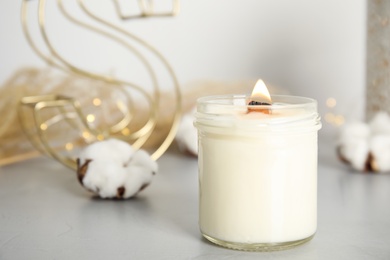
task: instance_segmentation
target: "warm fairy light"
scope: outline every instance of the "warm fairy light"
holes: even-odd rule
[[[100,135],[97,135],[96,139],[97,137],[97,140],[101,141],[104,140],[104,136],[102,134],[98,134]]]
[[[85,131],[84,130],[82,134],[83,138],[88,139],[92,136],[91,135],[89,132]]]
[[[86,118],[89,123],[91,123],[95,121],[95,116],[93,114],[89,114],[89,116],[88,114]]]
[[[92,102],[94,106],[100,106],[102,102],[101,99],[97,98],[94,98]]]
[[[334,120],[334,124],[338,126],[340,126],[344,124],[345,120],[343,116],[341,115],[337,115]]]
[[[44,131],[47,130],[48,127],[47,124],[43,123],[40,125],[40,129]]]
[[[332,113],[327,113],[325,116],[325,121],[331,124],[332,125],[336,126],[340,126],[344,124],[345,122],[345,120],[344,116],[340,115],[336,115]]]
[[[124,128],[121,132],[122,134],[126,136],[130,135],[130,131],[129,128]]]
[[[72,143],[66,143],[65,148],[65,149],[69,151],[72,150],[73,150],[74,147]]]
[[[252,93],[251,98],[252,101],[263,102],[271,104],[272,102],[269,92],[263,80],[259,79],[256,84],[254,88]]]
[[[330,97],[330,98],[327,99],[326,102],[327,107],[332,108],[334,108],[336,106],[337,102],[335,98]]]

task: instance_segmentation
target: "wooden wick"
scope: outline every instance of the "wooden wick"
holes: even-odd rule
[[[251,101],[247,104],[249,105],[248,109],[248,113],[254,112],[258,112],[266,114],[271,114],[271,110],[270,109],[266,109],[262,107],[255,107],[258,106],[270,106],[271,104],[264,102],[255,101]]]

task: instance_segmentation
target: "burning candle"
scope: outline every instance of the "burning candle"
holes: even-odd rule
[[[217,96],[206,97],[198,99],[195,125],[198,129],[199,143],[199,181],[200,185],[199,218],[200,229],[204,237],[216,244],[233,249],[266,251],[284,249],[301,244],[311,239],[316,232],[317,220],[317,133],[321,126],[316,101],[308,98],[292,96],[272,96],[272,100],[264,84],[260,80],[251,96],[239,95]]]

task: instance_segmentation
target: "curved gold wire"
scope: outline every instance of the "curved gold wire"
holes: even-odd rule
[[[174,16],[178,14],[180,10],[179,0],[173,0],[172,10],[169,12],[158,13],[154,12],[154,1],[152,0],[139,0],[140,14],[136,15],[124,15],[121,10],[120,4],[118,0],[113,0],[114,5],[116,13],[122,20],[126,20],[145,17],[159,17]]]
[[[145,97],[151,108],[149,111],[149,119],[141,129],[132,133],[130,139],[137,139],[133,144],[134,147],[138,149],[145,143],[155,127],[156,121],[155,119],[156,109],[151,97],[140,87],[132,83],[127,82],[114,79],[114,78],[93,74],[73,66],[62,58],[54,49],[48,39],[45,28],[45,5],[46,1],[39,1],[38,17],[41,33],[45,43],[52,55],[54,57],[63,63],[65,66],[60,65],[44,54],[37,48],[29,32],[27,24],[27,5],[28,0],[24,0],[22,7],[22,25],[28,42],[37,54],[50,65],[52,65],[66,72],[74,73],[104,81],[110,84],[125,85],[129,85],[141,93]],[[115,126],[114,127],[113,132],[118,130],[118,128],[122,128],[128,124],[120,124]]]
[[[59,64],[57,64],[54,60],[50,58],[41,51],[39,49],[32,39],[30,32],[28,28],[28,18],[27,20],[28,14],[28,5],[29,0],[24,0],[22,1],[21,14],[21,19],[22,29],[25,36],[28,42],[28,43],[34,52],[43,60],[49,65],[53,66],[64,71],[69,72],[71,72]]]
[[[51,56],[44,54],[37,46],[31,36],[28,26],[27,10],[28,0],[23,0],[21,13],[23,30],[28,42],[37,55],[47,63],[68,73],[73,73],[102,81],[117,86],[129,87],[139,92],[146,100],[149,105],[149,116],[147,122],[138,130],[121,139],[132,139],[136,141],[132,144],[135,149],[141,148],[151,135],[156,125],[156,118],[160,95],[157,78],[151,65],[143,55],[130,44],[118,37],[108,32],[82,22],[71,15],[64,7],[61,0],[56,1],[63,15],[70,21],[85,28],[93,31],[110,39],[115,41],[129,50],[137,57],[146,68],[152,79],[153,93],[154,100],[142,87],[132,82],[121,80],[101,74],[97,74],[80,68],[70,63],[58,53],[50,41],[46,31],[45,11],[46,13],[46,0],[39,0],[38,5],[38,20],[40,32],[45,44],[49,51]],[[175,95],[175,110],[171,127],[169,132],[164,140],[152,155],[152,159],[157,160],[166,151],[173,140],[178,127],[181,114],[181,96],[178,81],[171,66],[161,54],[153,47],[143,40],[121,28],[116,26],[92,13],[85,5],[83,0],[77,0],[82,10],[92,19],[137,42],[155,55],[166,68],[173,82]],[[174,0],[172,12],[168,13],[154,13],[152,0],[139,0],[140,9],[143,17],[148,16],[171,16],[176,14],[179,10],[178,0]],[[51,148],[45,137],[44,131],[39,127],[37,129],[40,140],[46,150],[46,154],[62,162],[66,165],[74,169],[75,167],[75,161],[57,154],[55,150]],[[34,116],[35,124],[39,126],[44,123],[39,112],[46,107],[59,107],[61,110],[61,103],[51,103],[45,102],[37,104],[34,108]],[[131,112],[127,113],[123,110],[124,117],[122,121],[110,128],[108,135],[114,132],[118,132],[130,123]],[[102,135],[90,128],[84,116],[81,112],[81,107],[75,102],[71,104],[80,118],[85,129],[98,137]],[[113,0],[117,12],[122,20],[139,17],[131,17],[122,15],[118,0]],[[131,100],[130,94],[126,92],[129,95],[127,100]],[[67,119],[67,114],[63,116]]]
[[[52,95],[48,95],[42,96],[23,97],[21,100],[21,106],[19,106],[19,118],[24,131],[35,148],[42,153],[59,161],[65,165],[73,169],[76,169],[76,162],[71,158],[63,156],[57,153],[55,149],[50,145],[45,131],[49,124],[54,124],[59,121],[58,115],[68,119],[69,114],[60,114],[48,119],[49,120],[44,121],[41,116],[41,110],[49,108],[62,108],[66,106],[73,107],[74,112],[70,114],[76,114],[76,118],[80,119],[83,132],[88,132],[92,136],[98,136],[98,133],[91,129],[85,119],[85,117],[82,113],[81,106],[79,102],[69,97]],[[24,109],[23,106],[32,108],[33,114],[32,118],[35,126],[34,129],[38,132],[37,137],[30,133],[31,126],[26,125],[26,121],[22,118],[23,112],[20,110]],[[45,124],[45,128],[41,127]]]
[[[20,102],[21,103],[18,108],[18,113],[19,121],[22,127],[24,133],[27,137],[33,146],[41,153],[50,156],[42,146],[42,142],[38,141],[37,140],[37,136],[30,132],[33,130],[39,131],[38,130],[35,118],[33,118],[33,120],[35,124],[33,128],[27,124],[26,120],[27,119],[23,118],[24,114],[23,109],[26,109],[22,106],[31,106],[30,104],[23,101],[23,97]],[[38,138],[39,140],[39,135]]]
[[[70,158],[63,158],[55,153],[47,141],[44,132],[39,129],[40,122],[38,122],[39,116],[38,114],[41,109],[34,110],[34,122],[37,127],[38,134],[36,139],[28,130],[22,120],[21,120],[24,132],[35,147],[42,153],[55,158],[69,167],[75,169],[76,167],[75,163],[70,163]],[[54,59],[50,58],[37,48],[30,34],[27,23],[27,0],[22,1],[21,17],[23,30],[28,42],[37,55],[49,64],[67,73],[84,74],[76,69],[62,66],[54,61]],[[145,124],[145,126],[136,132],[132,133],[131,138],[138,139],[133,145],[134,147],[139,148],[146,142],[147,138],[144,137],[141,139],[145,132],[152,132],[155,125],[155,120],[153,120],[155,112],[151,110],[151,120]],[[98,139],[99,136],[110,136],[105,131],[99,134],[93,131],[87,131],[93,134],[90,136],[96,136],[92,139]],[[142,95],[142,91],[149,104],[153,105],[151,97],[138,86],[138,90]],[[112,132],[118,132],[118,129],[128,125],[123,123],[123,121],[112,127]],[[126,82],[120,82],[122,81],[113,82],[114,80],[109,80],[100,78],[100,80],[116,85],[123,84],[129,84]],[[40,3],[39,17],[44,17],[44,7],[42,12],[43,3]],[[44,19],[39,19],[40,25],[44,24]],[[134,112],[134,106],[130,103],[130,109]],[[48,47],[53,54],[53,49],[51,49],[50,43]],[[129,115],[127,115],[124,119],[128,121]],[[90,75],[86,75],[92,78],[97,78]],[[57,106],[60,111],[62,106]],[[73,123],[66,119],[72,126]],[[80,118],[81,120],[85,120],[85,118]],[[81,110],[81,107],[77,108]],[[40,143],[37,143],[38,139]]]
[[[149,119],[143,127],[132,135],[137,136],[138,140],[134,142],[133,147],[139,148],[145,143],[153,130],[156,124],[156,107],[154,104],[153,100],[147,92],[141,87],[134,83],[126,81],[115,79],[115,78],[97,74],[84,70],[73,65],[62,57],[55,49],[51,43],[47,34],[46,29],[45,16],[45,12],[46,0],[39,0],[39,8],[38,13],[39,17],[39,25],[42,36],[45,43],[54,57],[58,59],[61,63],[70,69],[70,70],[82,75],[93,78],[105,81],[111,84],[125,85],[130,87],[140,92],[146,99],[151,108],[149,111]]]
[[[45,130],[41,127],[44,122],[41,117],[40,110],[45,109],[52,107],[62,107],[67,105],[72,107],[78,115],[78,117],[81,121],[83,126],[87,131],[91,131],[88,124],[85,120],[85,118],[81,111],[81,107],[78,101],[65,97],[63,99],[51,101],[45,101],[39,102],[35,105],[34,110],[34,117],[35,123],[39,132],[40,140],[43,144],[47,153],[53,158],[63,163],[67,166],[75,170],[77,167],[75,160],[66,156],[62,156],[58,153],[52,147],[47,140]]]
[[[123,29],[97,16],[85,5],[84,0],[77,0],[82,9],[89,16],[93,19],[110,28],[138,42],[153,53],[164,64],[168,71],[173,81],[175,90],[176,98],[176,104],[174,116],[172,125],[170,130],[166,138],[157,150],[152,154],[152,159],[156,160],[166,151],[172,142],[174,138],[178,128],[181,116],[181,94],[179,84],[175,74],[171,66],[161,53],[152,46],[145,41]]]
[[[28,19],[27,21],[28,13],[28,0],[23,0],[21,10],[21,17],[22,29],[30,46],[37,55],[42,59],[49,65],[53,66],[67,73],[75,73],[75,72],[55,62],[54,58],[49,58],[49,56],[44,54],[37,46],[34,42],[32,37],[28,28]],[[129,113],[124,114],[124,118],[119,122],[111,127],[110,132],[115,134],[128,125],[131,121],[135,112],[134,105],[130,101],[128,105],[129,107]],[[129,135],[129,138],[136,139],[142,134],[142,130],[140,133],[135,132]],[[127,98],[127,99],[131,101],[131,98],[127,92],[121,88],[119,89]],[[155,81],[153,74],[151,79]],[[71,124],[73,122],[68,122]]]
[[[143,64],[146,68],[152,80],[152,84],[155,91],[158,91],[156,74],[153,71],[152,67],[145,57],[132,46],[120,38],[112,34],[82,22],[71,15],[64,7],[62,0],[57,0],[58,5],[60,10],[67,19],[72,22],[80,26],[90,30],[107,37],[108,38],[117,42],[122,45],[134,54]],[[146,127],[144,127],[129,135],[128,138],[137,139],[144,135],[150,131],[150,132],[154,129],[149,129]],[[126,118],[113,127],[114,130],[111,132],[118,132],[118,129],[122,129],[126,127],[131,121],[125,120]],[[132,84],[128,83],[127,85],[133,88],[135,87]],[[153,103],[152,99],[148,99],[149,103]],[[124,91],[125,95],[129,96],[128,92]],[[151,121],[155,119],[153,117],[149,117]],[[146,92],[140,93],[144,95]],[[156,105],[154,109],[158,108]],[[157,99],[157,96],[153,97]],[[134,110],[130,112],[134,113]],[[145,125],[148,126],[147,122]]]

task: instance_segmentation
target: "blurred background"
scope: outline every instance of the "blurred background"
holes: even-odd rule
[[[226,82],[262,79],[268,84],[285,90],[294,95],[311,97],[318,100],[319,110],[324,120],[322,135],[333,135],[336,128],[346,121],[364,118],[365,94],[366,1],[362,0],[218,0],[181,0],[181,13],[175,17],[128,21],[121,23],[125,28],[147,41],[162,53],[174,68],[182,89],[197,80],[212,80]],[[120,48],[105,46],[105,40],[101,40],[94,34],[75,28],[60,16],[54,1],[48,1],[48,30],[55,46],[71,59],[73,63],[97,71],[105,71],[117,75],[126,75],[133,79],[143,76],[132,68],[132,58],[125,56]],[[22,32],[20,20],[21,1],[0,0],[0,84],[4,83],[17,69],[27,66],[42,67],[46,66],[30,48]],[[92,9],[113,20],[117,20],[111,0],[90,0],[85,2]],[[75,1],[66,1],[65,6],[75,14],[82,13]],[[124,13],[131,9],[131,1],[119,1],[123,5]],[[38,33],[38,25],[31,25],[31,30]],[[169,5],[172,1],[160,0]],[[42,44],[38,37],[37,44]],[[3,100],[10,97],[1,96]]]

